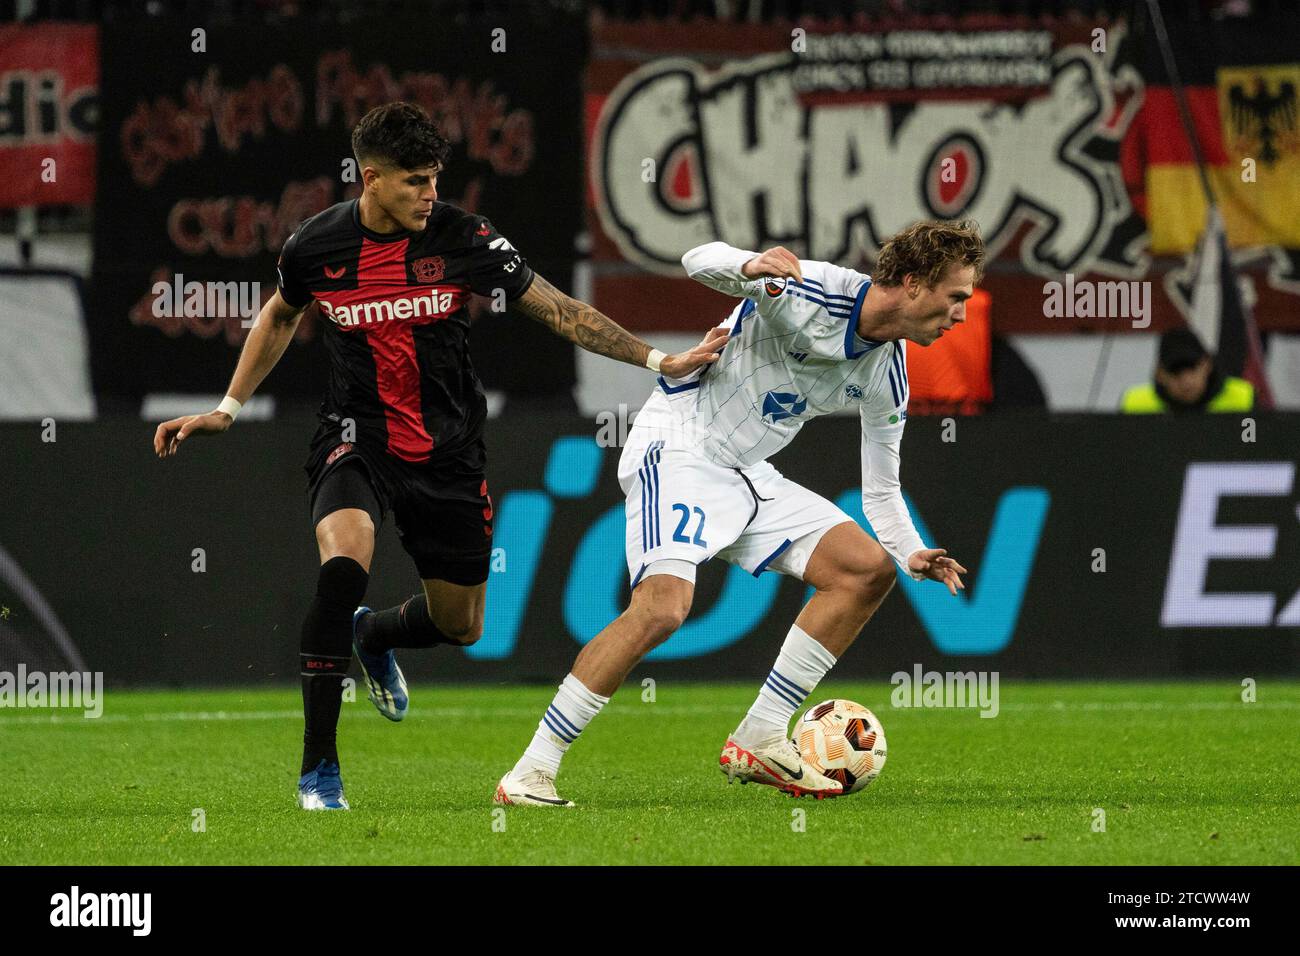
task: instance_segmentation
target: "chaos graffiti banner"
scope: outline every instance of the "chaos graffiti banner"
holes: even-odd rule
[[[1087,329],[1128,330],[1133,324],[1105,314],[1070,313],[1068,323],[1044,308],[1044,283],[1087,278],[1138,281],[1174,264],[1152,261],[1140,153],[1132,149],[1147,87],[1141,44],[1127,23],[1035,25],[984,18],[963,27],[917,17],[900,27],[825,32],[777,27],[693,29],[688,37],[642,24],[597,29],[587,84],[589,195],[598,300],[649,328],[683,328],[684,317],[718,305],[712,294],[679,279],[681,253],[700,243],[719,239],[748,250],[783,244],[803,256],[867,268],[886,238],[920,218],[974,218],[981,224],[993,262],[984,283],[1001,332],[1067,332]],[[1181,322],[1174,297],[1156,287],[1150,329]],[[631,263],[652,274],[629,284],[619,263]],[[1300,327],[1292,309],[1277,327]],[[659,307],[671,295],[683,308]]]

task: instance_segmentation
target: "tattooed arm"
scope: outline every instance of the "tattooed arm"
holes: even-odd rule
[[[543,324],[559,335],[587,350],[617,360],[644,367],[652,347],[635,336],[593,307],[561,292],[537,273],[526,293],[511,304],[514,309]],[[660,366],[661,373],[671,378],[684,377],[695,369],[716,360],[725,340],[714,337],[685,352],[665,357]]]

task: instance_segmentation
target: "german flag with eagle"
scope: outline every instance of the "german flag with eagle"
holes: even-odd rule
[[[1180,76],[1184,83],[1198,143],[1207,166],[1207,174],[1222,212],[1231,247],[1274,245],[1300,249],[1300,49],[1297,17],[1285,16],[1272,30],[1232,20],[1171,19],[1169,31]],[[1181,125],[1176,99],[1153,34],[1142,38],[1143,73],[1147,83],[1143,103],[1124,145],[1124,169],[1149,226],[1151,253],[1177,256],[1193,249],[1205,226],[1206,203],[1190,143]]]

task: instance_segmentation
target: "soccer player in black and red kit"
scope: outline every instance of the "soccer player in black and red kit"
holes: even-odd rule
[[[449,154],[448,142],[421,109],[403,102],[370,110],[353,132],[352,144],[365,186],[361,198],[336,204],[304,222],[284,245],[278,265],[279,284],[249,332],[227,394],[217,410],[161,423],[154,436],[155,451],[166,459],[191,435],[222,432],[284,353],[306,305],[318,301],[332,370],[307,464],[311,510],[321,562],[316,592],[303,625],[300,649],[305,730],[298,800],[304,809],[347,809],[335,741],[343,681],[355,648],[376,707],[390,720],[401,720],[407,709],[406,687],[392,649],[472,644],[481,636],[492,539],[492,504],[486,480],[484,443],[485,397],[467,352],[470,295],[494,296],[589,351],[679,377],[715,359],[726,335],[666,357],[590,306],[563,294],[533,270],[487,219],[437,201],[436,179]],[[362,607],[377,530],[389,510],[422,581],[423,592],[392,608],[374,613]]]

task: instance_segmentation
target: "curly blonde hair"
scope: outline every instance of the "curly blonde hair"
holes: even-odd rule
[[[884,286],[899,286],[907,274],[915,274],[929,288],[933,289],[950,263],[975,266],[976,282],[983,273],[985,249],[978,225],[973,219],[951,222],[921,220],[886,241],[881,249],[871,274],[874,283]]]

